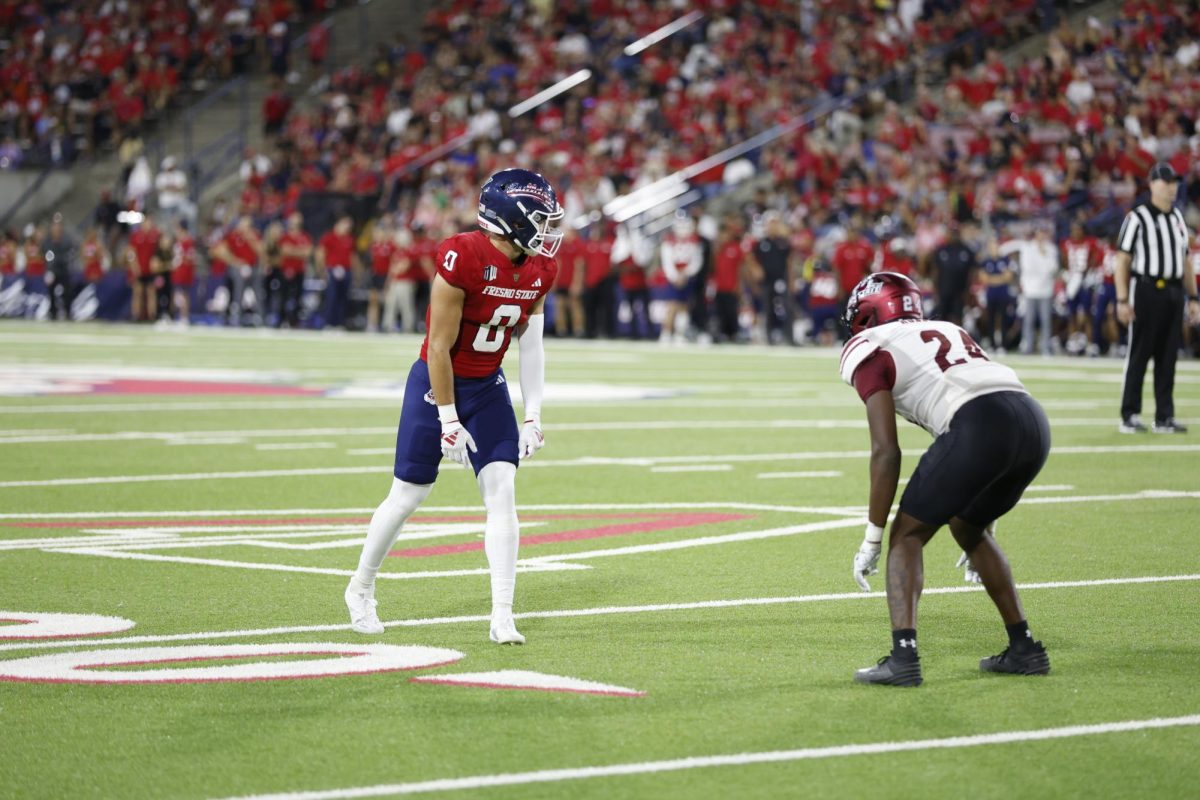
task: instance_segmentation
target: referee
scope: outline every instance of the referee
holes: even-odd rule
[[[1150,202],[1140,204],[1127,214],[1120,230],[1115,268],[1118,319],[1129,328],[1119,431],[1123,433],[1143,433],[1148,429],[1140,419],[1143,380],[1148,362],[1153,357],[1156,411],[1153,429],[1154,433],[1186,433],[1187,428],[1174,419],[1173,387],[1177,355],[1181,342],[1185,303],[1193,318],[1200,314],[1195,277],[1188,253],[1188,232],[1182,213],[1174,206],[1180,178],[1170,164],[1160,161],[1149,172]]]

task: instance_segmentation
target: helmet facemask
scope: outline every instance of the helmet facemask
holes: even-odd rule
[[[548,212],[540,210],[528,210],[523,203],[518,202],[518,206],[535,230],[534,234],[523,243],[514,238],[514,243],[523,251],[530,255],[540,255],[552,258],[557,252],[561,244],[564,232],[556,227],[556,223],[562,220],[564,216],[564,209],[558,204],[552,211]]]

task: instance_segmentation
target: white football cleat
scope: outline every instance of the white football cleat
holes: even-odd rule
[[[358,592],[351,583],[346,590],[344,595],[347,608],[350,614],[351,626],[354,631],[363,634],[379,634],[384,632],[384,627],[378,617],[376,609],[377,603],[373,596],[373,590],[369,592]]]
[[[512,644],[523,645],[526,641],[524,636],[516,630],[514,621],[512,617],[497,619],[493,619],[491,623],[489,637],[491,641],[500,644]]]

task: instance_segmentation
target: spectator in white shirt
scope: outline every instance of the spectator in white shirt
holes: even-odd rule
[[[1019,283],[1024,302],[1024,309],[1020,349],[1023,354],[1031,354],[1033,350],[1036,323],[1041,332],[1041,350],[1044,355],[1052,354],[1051,315],[1055,282],[1059,269],[1058,249],[1050,239],[1048,231],[1042,227],[1035,230],[1033,239],[1017,239],[1007,242],[999,248],[1001,254],[1016,253],[1019,267]]]
[[[188,179],[186,173],[179,168],[175,157],[169,156],[163,159],[159,173],[155,178],[155,186],[158,208],[165,227],[170,226],[172,218],[184,218],[191,228],[195,224],[195,207],[188,195]]]

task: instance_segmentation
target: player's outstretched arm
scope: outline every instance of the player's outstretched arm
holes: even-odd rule
[[[459,336],[465,293],[437,275],[431,284],[430,315],[427,356],[431,387],[437,404],[442,429],[441,448],[444,457],[470,468],[469,451],[476,452],[474,441],[459,419],[455,404],[453,371],[450,351]]]
[[[866,402],[871,441],[869,514],[864,539],[854,558],[854,578],[862,591],[871,591],[866,577],[878,572],[877,564],[880,556],[882,536],[898,484],[901,457],[895,420],[895,407],[891,391],[879,390],[870,395]]]
[[[531,310],[526,322],[518,331],[519,363],[519,372],[524,408],[524,421],[518,443],[519,455],[522,459],[530,457],[544,446],[544,437],[542,432],[540,418],[544,389],[544,297],[539,299]]]

